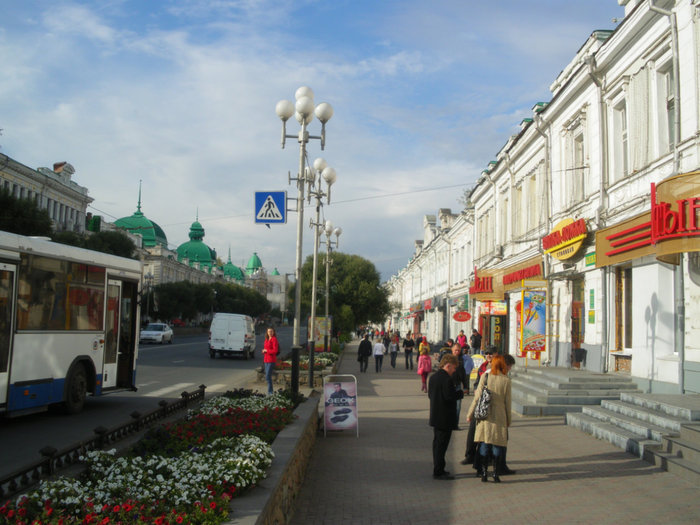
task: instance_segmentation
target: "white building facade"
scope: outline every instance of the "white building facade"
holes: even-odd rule
[[[696,0],[618,0],[625,8],[625,17],[614,31],[594,31],[552,84],[550,101],[537,103],[477,181],[464,212],[427,233],[411,262],[387,283],[399,313],[391,320],[400,329],[427,330],[435,342],[454,336],[461,329],[479,328],[486,344],[494,345],[528,363],[585,368],[593,371],[629,374],[643,390],[663,393],[700,392],[700,164],[700,3]],[[434,329],[438,319],[426,305],[438,295],[446,299],[441,329]],[[454,321],[455,310],[470,314],[458,316],[463,321]]]

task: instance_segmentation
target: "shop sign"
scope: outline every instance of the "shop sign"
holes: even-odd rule
[[[503,284],[507,285],[530,278],[535,277],[541,276],[542,274],[541,264],[537,262],[537,264],[527,267],[521,269],[504,275],[503,278]]]
[[[485,301],[482,305],[482,313],[488,315],[492,315],[496,316],[501,315],[507,315],[507,303],[504,301]]]
[[[696,236],[700,235],[700,227],[698,223],[698,212],[700,208],[700,197],[693,197],[676,200],[673,204],[666,202],[657,202],[657,193],[656,184],[651,183],[651,240],[653,244],[666,240],[682,237]]]
[[[458,311],[453,315],[453,319],[458,322],[466,322],[470,320],[472,316],[469,312],[465,311]]]
[[[551,233],[542,239],[542,245],[545,252],[560,260],[564,260],[570,258],[575,255],[582,245],[587,233],[586,223],[584,219],[579,219],[575,221],[570,217],[561,221],[556,225]]]
[[[677,253],[700,251],[700,216],[700,197],[698,196],[700,184],[700,171],[678,175],[656,184],[651,184],[651,210],[619,224],[596,233],[596,244],[598,252],[596,266],[600,267],[630,260],[647,255],[654,255],[660,260],[674,264],[678,263]]]
[[[428,299],[423,302],[423,309],[426,310],[431,310],[432,308],[432,299]]]
[[[595,266],[596,260],[596,252],[592,252],[585,255],[585,266],[587,267],[591,266]]]
[[[470,287],[469,292],[470,294],[483,293],[493,293],[493,276],[489,276],[479,277],[477,267],[474,267],[474,284]]]

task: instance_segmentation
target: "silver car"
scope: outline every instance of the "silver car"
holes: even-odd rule
[[[162,344],[165,342],[172,343],[174,338],[172,328],[164,323],[149,323],[140,333],[140,341],[143,343],[157,343]]]

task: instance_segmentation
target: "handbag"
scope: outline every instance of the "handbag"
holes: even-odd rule
[[[492,395],[490,391],[487,386],[488,374],[484,374],[484,382],[483,389],[479,398],[477,401],[474,412],[474,416],[475,420],[480,421],[486,420],[489,414]]]

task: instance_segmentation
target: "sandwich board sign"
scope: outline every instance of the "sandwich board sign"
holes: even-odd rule
[[[255,193],[255,223],[264,224],[275,224],[286,223],[287,215],[286,202],[287,198],[286,191],[261,191]]]
[[[354,375],[346,374],[330,375],[323,377],[324,419],[324,437],[329,431],[355,430],[357,438],[359,435],[358,408],[357,403],[357,380]]]

